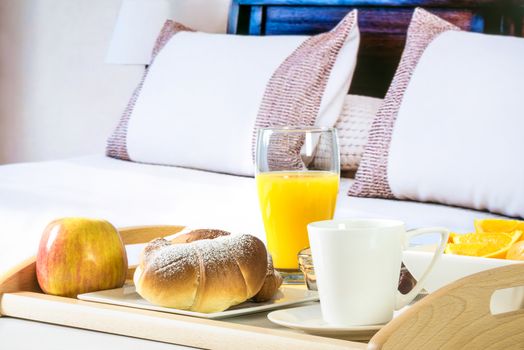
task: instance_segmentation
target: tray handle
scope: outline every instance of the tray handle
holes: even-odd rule
[[[146,243],[156,238],[164,237],[172,235],[180,231],[186,227],[182,226],[173,226],[159,225],[157,226],[143,226],[127,227],[119,229],[122,240],[125,245],[137,244]]]
[[[458,280],[438,290],[424,298],[385,326],[370,340],[368,346],[369,350],[418,349],[503,349],[520,348],[524,342],[524,308],[502,314],[492,315],[490,309],[491,297],[496,290],[520,286],[524,286],[524,264],[515,264],[488,270]]]

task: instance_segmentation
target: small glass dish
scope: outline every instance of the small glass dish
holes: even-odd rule
[[[316,278],[313,263],[311,252],[310,248],[305,248],[299,252],[298,257],[299,267],[303,274],[304,274],[304,278],[306,285],[309,290],[317,290]]]

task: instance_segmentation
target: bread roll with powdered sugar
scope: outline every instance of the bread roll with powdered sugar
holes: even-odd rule
[[[256,302],[264,302],[272,299],[276,292],[282,284],[283,280],[280,274],[274,268],[271,256],[268,253],[268,261],[266,275],[264,282],[260,290],[253,296],[252,300]],[[186,243],[190,243],[198,240],[207,239],[214,239],[218,237],[226,236],[230,235],[230,232],[216,229],[184,229],[184,230],[171,237],[169,240],[173,243],[177,244]]]
[[[203,239],[184,244],[174,244],[164,239],[157,239],[149,243],[144,250],[134,276],[134,282],[138,293],[145,299],[154,304],[162,306],[207,313],[221,311],[250,299],[258,293],[266,278],[268,261],[266,249],[262,241],[252,235],[223,235],[213,239]]]

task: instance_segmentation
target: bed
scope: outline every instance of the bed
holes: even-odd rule
[[[183,168],[140,164],[109,158],[103,155],[92,155],[84,157],[48,162],[6,165],[0,167],[0,220],[3,226],[0,238],[0,247],[10,247],[0,254],[0,273],[6,271],[25,257],[34,254],[41,233],[46,224],[57,217],[72,216],[98,217],[107,219],[118,227],[141,225],[169,224],[219,227],[236,232],[248,232],[264,239],[253,178],[220,174]],[[228,29],[230,34],[264,35],[317,33],[329,29],[351,9],[359,8],[362,40],[357,69],[350,93],[383,97],[398,63],[411,14],[416,6],[423,6],[461,27],[472,31],[519,36],[523,35],[524,3],[517,1],[386,1],[378,0],[360,1],[338,0],[234,0],[231,7]],[[402,219],[411,227],[436,225],[449,227],[459,231],[472,230],[473,219],[495,216],[489,213],[441,205],[379,199],[349,197],[345,195],[353,180],[349,178],[342,178],[335,217],[384,217]],[[21,340],[22,334],[41,334],[39,348],[91,348],[95,346],[126,349],[147,347],[153,349],[176,348],[163,344],[18,320],[1,318],[0,323],[0,335],[16,348],[28,348],[36,346],[30,339]],[[136,251],[130,259],[136,259]]]
[[[58,161],[0,166],[0,184],[2,210],[0,216],[4,229],[0,245],[12,247],[0,256],[1,267],[4,272],[25,257],[31,256],[36,251],[41,233],[46,224],[56,218],[70,216],[105,218],[118,227],[148,225],[178,224],[192,226],[219,227],[236,232],[249,232],[265,240],[258,204],[254,179],[181,168],[139,164],[114,159],[99,155],[94,155]],[[474,218],[493,216],[487,213],[435,204],[424,204],[412,202],[350,197],[344,195],[353,180],[342,177],[336,212],[336,217],[381,217],[402,219],[411,227],[439,225],[464,231],[471,230]]]

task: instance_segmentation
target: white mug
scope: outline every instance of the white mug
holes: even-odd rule
[[[351,326],[389,323],[393,316],[393,312],[407,305],[419,294],[429,273],[445,248],[449,233],[447,229],[438,227],[418,229],[407,231],[403,222],[394,220],[366,219],[349,219],[345,220],[331,220],[309,223],[308,232],[320,301],[323,320],[335,326]],[[441,236],[441,241],[427,270],[411,291],[406,296],[397,291],[402,258],[402,250],[406,248],[412,237],[424,234],[438,232]]]

